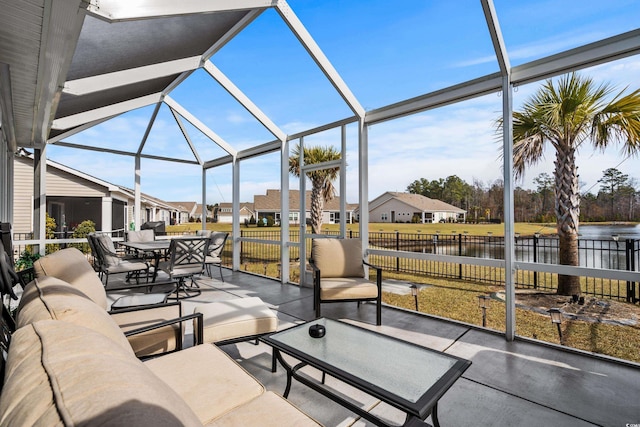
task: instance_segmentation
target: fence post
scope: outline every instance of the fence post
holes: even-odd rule
[[[634,243],[634,239],[626,239],[625,244],[626,271],[635,271]],[[627,286],[626,301],[634,303],[637,302],[636,295],[636,283],[628,281],[626,283]]]
[[[353,238],[353,230],[349,230],[349,237],[350,239]]]
[[[396,231],[396,251],[399,251],[400,247],[399,238],[399,231]],[[400,256],[396,257],[396,271],[399,272],[400,268]]]
[[[462,256],[462,235],[460,232],[458,235],[458,256]],[[459,271],[458,278],[461,279],[462,279],[462,263],[460,263],[459,266]]]
[[[539,237],[534,234],[533,239],[533,262],[537,264],[537,250],[538,238]],[[538,282],[537,271],[533,272],[534,289],[538,289]]]
[[[240,239],[241,237],[240,246],[240,264],[243,264],[243,243],[242,239],[243,235],[243,230],[240,230]]]

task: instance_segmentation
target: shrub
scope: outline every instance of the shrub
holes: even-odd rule
[[[88,234],[96,231],[94,222],[90,220],[85,220],[76,226],[71,237],[76,238],[87,238]],[[90,248],[88,243],[75,243],[70,246],[75,247],[84,253],[90,253]]]
[[[18,271],[24,270],[33,267],[33,263],[40,258],[40,253],[32,253],[28,250],[24,250],[16,261],[15,264],[15,270]]]

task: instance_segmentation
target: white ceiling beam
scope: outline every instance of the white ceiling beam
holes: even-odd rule
[[[233,158],[231,155],[227,155],[219,158],[210,160],[208,161],[203,164],[203,169],[208,169],[216,167],[225,165],[230,164],[233,162]]]
[[[194,70],[200,67],[201,63],[201,56],[193,56],[195,57],[186,58],[150,65],[109,73],[69,81],[65,82],[63,92],[74,95],[84,95],[109,89],[168,76]]]
[[[162,93],[157,93],[103,107],[64,117],[53,120],[52,129],[67,129],[105,118],[117,115],[139,108],[157,103],[162,100]]]
[[[34,102],[34,110],[31,142],[34,147],[43,147],[46,143],[49,131],[48,125],[53,118],[59,102],[61,89],[72,60],[75,49],[85,17],[84,2],[80,0],[52,0],[45,2],[43,21],[43,28],[40,43],[40,51],[36,87],[36,96]]]
[[[276,9],[282,18],[322,71],[347,104],[356,115],[361,118],[365,116],[365,111],[351,91],[317,44],[308,32],[299,19],[284,0],[278,0]]]
[[[342,158],[337,160],[327,161],[326,162],[310,164],[306,164],[301,168],[304,173],[315,171],[337,168],[340,169],[342,165]]]
[[[632,31],[592,43],[541,59],[517,66],[512,69],[512,83],[522,84],[551,77],[572,71],[589,67],[634,55],[640,53],[640,28]]]
[[[53,144],[64,139],[104,122],[109,120],[116,116],[109,116],[90,122],[86,123],[82,125],[74,127],[74,128],[60,134],[54,137],[47,140],[47,143],[51,143]]]
[[[214,132],[173,99],[168,96],[165,96],[164,101],[171,109],[175,111],[188,121],[221,148],[235,158],[237,151],[221,137]]]
[[[93,14],[113,22],[118,21],[131,20],[200,13],[224,12],[273,7],[277,1],[273,0],[218,0],[214,1],[208,0],[129,0],[125,2],[121,0],[91,0],[88,10]]]
[[[285,132],[284,132],[276,125],[222,72],[210,61],[206,61],[204,64],[204,69],[233,97],[251,114],[266,128],[277,138],[281,141],[285,141],[287,136]]]
[[[384,107],[367,112],[365,118],[366,125],[388,120],[447,105],[491,93],[496,93],[502,89],[502,77],[499,72],[484,77],[413,98]]]

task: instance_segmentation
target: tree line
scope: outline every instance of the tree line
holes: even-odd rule
[[[501,179],[489,183],[476,179],[469,183],[455,175],[431,180],[424,178],[417,179],[406,187],[407,192],[443,201],[467,211],[467,222],[489,222],[493,220],[503,220],[503,204],[504,184]],[[585,222],[614,221],[640,221],[640,211],[637,207],[640,200],[640,193],[637,180],[628,176],[615,168],[610,168],[603,171],[603,175],[593,187],[587,188],[581,183],[580,221]],[[553,176],[542,172],[533,180],[535,189],[525,189],[519,186],[514,189],[514,218],[516,222],[556,222],[556,217],[554,209],[555,191],[555,182]]]

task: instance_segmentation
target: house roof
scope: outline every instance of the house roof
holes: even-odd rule
[[[268,189],[265,195],[254,195],[254,206],[256,211],[279,211],[281,208],[281,191],[274,189]],[[289,190],[289,204],[290,210],[300,210],[300,194],[299,190]],[[340,196],[336,196],[332,199],[325,202],[324,209],[326,211],[340,211]],[[310,209],[311,203],[311,191],[306,191],[306,202],[307,209]]]
[[[255,211],[254,207],[254,203],[250,202],[239,202],[240,210],[241,210],[245,209],[251,212]],[[219,209],[226,208],[231,209],[233,205],[232,203],[228,202],[223,202],[218,204]],[[219,215],[231,215],[231,213],[229,212],[220,212],[219,210]]]
[[[170,202],[166,202],[173,206],[177,209],[184,212],[191,214],[194,210],[196,208],[197,202],[189,201],[172,201]]]
[[[419,194],[395,192],[385,192],[382,195],[370,202],[370,209],[374,209],[392,199],[398,200],[414,208],[419,211],[428,212],[445,212],[466,213],[466,211],[460,208],[436,199],[432,199]]]

